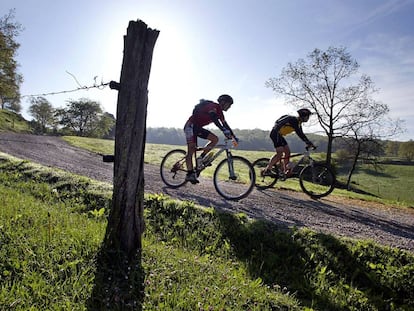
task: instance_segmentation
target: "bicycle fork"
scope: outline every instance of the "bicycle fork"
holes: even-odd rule
[[[325,172],[323,171],[318,172],[315,168],[314,163],[313,161],[310,163],[312,176],[311,177],[312,183],[319,184],[323,183],[322,182],[322,177]]]
[[[231,152],[228,150],[226,150],[227,157],[227,161],[229,173],[229,179],[234,180],[238,179],[234,171],[233,160],[233,158]]]

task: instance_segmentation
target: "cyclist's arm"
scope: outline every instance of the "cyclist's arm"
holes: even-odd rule
[[[225,129],[224,125],[222,123],[219,119],[217,113],[215,111],[212,111],[208,112],[208,113],[211,119],[218,128],[222,131],[226,130]]]
[[[292,124],[292,125],[295,130],[296,134],[308,145],[312,145],[312,144],[305,134],[304,134],[301,126],[300,126],[298,122],[296,122]]]
[[[224,126],[229,132],[230,130],[231,136],[235,137],[235,136],[232,130],[226,121],[224,119],[223,124]]]
[[[225,120],[223,115],[220,116],[219,117],[215,111],[210,111],[209,114],[212,120],[219,129],[223,132],[226,137],[230,138],[235,136],[232,130],[228,124]]]

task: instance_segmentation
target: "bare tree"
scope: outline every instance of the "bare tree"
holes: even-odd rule
[[[370,77],[362,74],[359,78],[353,77],[358,73],[359,65],[343,47],[331,47],[324,51],[316,49],[308,55],[307,60],[300,59],[295,63],[289,63],[282,71],[279,77],[266,80],[266,86],[271,88],[278,94],[286,98],[289,103],[297,107],[305,107],[313,109],[317,115],[318,121],[328,138],[326,161],[331,163],[333,139],[344,136],[352,129],[353,123],[349,123],[350,119],[357,121],[360,117],[359,107],[367,104],[372,105],[376,103],[370,98],[376,91]]]
[[[401,132],[403,128],[402,121],[398,119],[394,120],[388,116],[389,108],[386,104],[375,101],[371,101],[364,104],[362,102],[354,107],[358,110],[358,113],[348,115],[345,117],[349,126],[347,133],[342,136],[347,143],[352,156],[351,166],[348,172],[348,176],[346,184],[348,190],[349,190],[352,176],[362,155],[365,155],[372,163],[376,163],[375,159],[383,150],[384,146],[381,140],[393,137],[396,134]]]
[[[351,190],[351,183],[352,177],[358,165],[358,161],[363,157],[367,161],[377,167],[377,158],[384,150],[384,146],[382,140],[391,138],[396,134],[401,132],[403,128],[402,121],[398,119],[394,120],[389,117],[388,118],[389,108],[386,104],[374,101],[357,106],[358,114],[355,114],[347,116],[350,128],[347,134],[342,137],[348,142],[348,143],[352,158],[351,165],[348,174],[346,184],[347,189]]]

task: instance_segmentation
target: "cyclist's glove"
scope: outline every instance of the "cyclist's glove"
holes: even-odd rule
[[[231,131],[227,129],[225,129],[223,130],[223,134],[224,134],[226,138],[231,139],[233,137]]]
[[[309,140],[306,144],[306,148],[309,149],[316,149],[315,145],[311,142]]]

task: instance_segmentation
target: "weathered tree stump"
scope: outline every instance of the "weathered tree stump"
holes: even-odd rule
[[[112,208],[110,214],[105,239],[105,248],[120,251],[131,257],[141,248],[141,236],[144,230],[143,212],[144,188],[144,159],[146,128],[146,122],[148,98],[148,84],[152,60],[153,49],[160,31],[149,29],[143,21],[131,21],[127,30],[127,34],[124,38],[124,56],[119,84],[113,83],[119,91],[118,96],[116,123]]]
[[[144,199],[144,159],[148,94],[147,89],[154,46],[159,32],[148,28],[144,22],[140,21],[135,22],[131,21],[127,30],[127,34],[124,38],[124,56],[121,73],[120,82],[111,82],[110,87],[119,91],[118,96],[117,115],[115,141],[115,156],[104,157],[104,161],[114,161],[113,196],[105,238],[97,258],[97,269],[94,288],[88,302],[88,310],[142,310],[144,288],[143,282],[145,273],[142,269],[141,262],[141,253],[142,248],[141,237],[144,230],[143,209]]]

